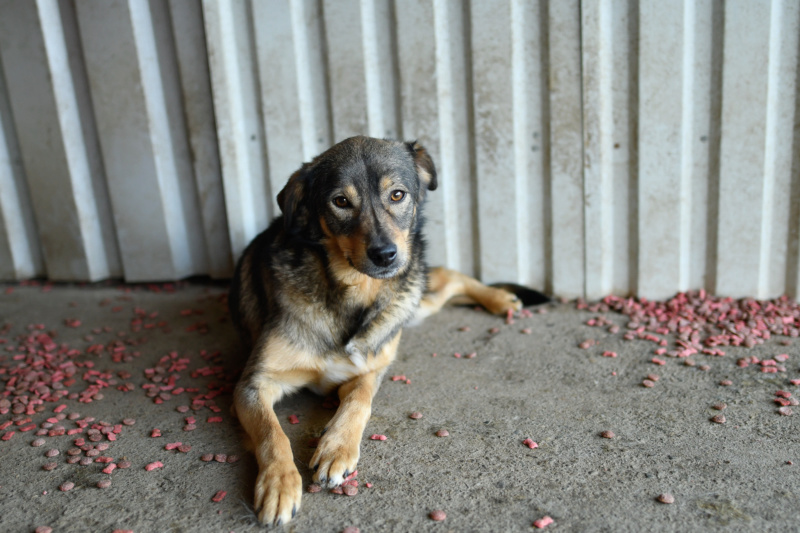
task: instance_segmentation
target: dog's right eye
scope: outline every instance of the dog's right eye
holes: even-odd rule
[[[345,196],[338,196],[333,199],[333,204],[340,208],[345,208],[350,206],[350,203]]]

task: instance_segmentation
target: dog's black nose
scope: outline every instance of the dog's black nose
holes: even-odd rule
[[[382,267],[388,267],[393,263],[397,255],[397,247],[393,243],[388,245],[370,247],[367,251],[367,255],[372,262],[377,266]]]

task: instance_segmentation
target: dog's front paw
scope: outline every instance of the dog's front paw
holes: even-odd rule
[[[513,293],[502,289],[490,287],[486,287],[482,294],[478,302],[492,314],[506,314],[509,310],[518,311],[522,308],[522,301]]]
[[[363,368],[366,366],[367,358],[369,351],[368,347],[355,340],[351,339],[345,347],[345,351],[354,365],[359,368]]]
[[[270,524],[279,525],[287,523],[293,518],[300,507],[302,492],[302,479],[297,469],[292,462],[275,462],[260,468],[256,484],[254,506],[260,521],[266,525]]]
[[[335,487],[342,484],[347,476],[356,470],[360,452],[359,447],[359,441],[351,438],[337,436],[335,430],[331,428],[320,440],[315,453],[310,462],[310,466],[314,472],[313,480],[322,486]]]

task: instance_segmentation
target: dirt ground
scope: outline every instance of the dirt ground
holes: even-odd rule
[[[279,532],[339,532],[352,525],[362,532],[466,532],[537,531],[533,522],[549,515],[554,521],[544,531],[796,531],[800,529],[800,407],[790,416],[779,415],[775,392],[800,393],[790,381],[800,378],[800,339],[784,346],[779,335],[756,347],[726,347],[726,356],[694,355],[695,367],[664,355],[662,365],[653,362],[655,343],[645,340],[624,340],[627,316],[578,310],[574,302],[551,304],[512,323],[470,308],[451,308],[404,332],[398,357],[377,394],[362,446],[356,496],[306,492],[298,517]],[[31,532],[44,525],[56,532],[249,532],[267,529],[258,524],[251,506],[256,462],[240,445],[237,421],[230,415],[231,390],[243,358],[224,307],[224,285],[198,282],[164,286],[76,285],[0,287],[0,532]],[[311,484],[311,443],[334,412],[330,401],[304,391],[282,401],[275,409],[291,442],[304,484]],[[753,356],[767,360],[786,353],[785,372],[765,373],[762,365],[738,366],[736,359]],[[617,334],[585,323],[600,314],[621,328]],[[444,510],[447,519],[435,522],[429,516],[432,510]],[[227,455],[225,462],[201,460],[205,454]],[[656,500],[664,492],[675,496],[672,505]],[[598,342],[586,350],[578,346],[589,338]],[[179,442],[190,450],[164,449]],[[66,492],[58,488],[68,481],[75,486]],[[386,440],[369,440],[371,434],[386,435]],[[642,385],[651,373],[655,375],[650,387]],[[722,413],[725,423],[710,420]],[[529,449],[526,438],[539,444]]]

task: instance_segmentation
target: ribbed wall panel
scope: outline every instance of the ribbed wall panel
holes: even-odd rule
[[[800,125],[798,87],[800,5],[792,0],[562,0],[404,0],[111,0],[97,3],[0,0],[0,275],[1,279],[93,280],[121,276],[130,281],[175,279],[200,273],[225,278],[244,246],[280,212],[275,197],[293,171],[335,142],[356,134],[419,140],[435,158],[440,188],[429,194],[426,208],[429,260],[493,281],[517,281],[560,296],[597,298],[609,293],[665,298],[679,291],[702,288],[722,295],[766,297],[797,293],[800,286]]]

